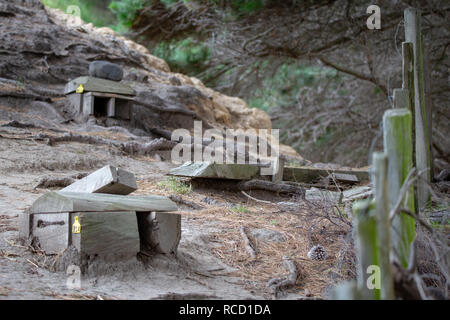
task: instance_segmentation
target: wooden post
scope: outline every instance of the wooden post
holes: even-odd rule
[[[416,141],[415,110],[414,77],[414,63],[413,44],[410,42],[402,42],[402,63],[403,79],[402,88],[408,90],[409,105],[409,109],[411,113],[412,117],[412,153],[413,167],[417,168],[416,157]],[[417,191],[417,187],[418,186],[414,185],[414,190],[415,212],[419,212],[418,200]]]
[[[429,57],[429,48],[425,47],[424,50],[424,76],[425,102],[427,111],[428,131],[429,141],[430,147],[429,145],[430,159],[430,181],[433,181],[434,177],[433,146],[432,148],[433,143],[432,136],[433,138],[432,131],[432,101],[431,90],[432,84],[431,69],[431,65]]]
[[[408,109],[410,108],[409,105],[410,101],[409,100],[409,94],[408,89],[394,89],[393,94],[393,104],[395,109],[404,108]]]
[[[388,157],[388,178],[390,211],[394,208],[399,197],[401,188],[412,168],[412,163],[411,112],[406,109],[392,109],[385,112],[383,117],[384,139],[384,151]],[[413,218],[401,212],[394,218],[391,229],[391,235],[395,256],[402,266],[407,267],[410,253],[410,247],[415,237],[415,222]],[[411,187],[406,194],[408,198],[407,209],[414,213],[414,197],[413,188]]]
[[[415,104],[414,83],[414,63],[413,44],[410,42],[403,42],[402,45],[402,88],[408,90],[409,96],[409,104],[412,115],[414,115],[415,107],[414,109]],[[415,120],[413,117],[413,121]]]
[[[353,213],[355,218],[354,235],[356,250],[358,264],[357,267],[357,288],[363,299],[380,299],[381,297],[380,289],[368,287],[372,280],[378,281],[381,279],[373,278],[369,279],[372,266],[378,269],[380,265],[379,261],[378,246],[377,233],[374,203],[369,200],[362,200],[354,203],[353,208]],[[374,277],[381,275],[379,274]]]
[[[107,117],[114,117],[116,116],[115,99],[116,98],[112,97],[108,99],[107,104]]]
[[[377,225],[377,230],[379,263],[381,274],[381,287],[380,289],[381,299],[386,300],[395,299],[392,273],[390,261],[390,244],[391,246],[390,233],[389,204],[389,191],[387,177],[387,167],[388,165],[386,153],[373,153],[374,180],[373,183],[375,187],[374,193],[375,207],[375,213]]]
[[[409,8],[404,11],[405,29],[405,38],[407,42],[411,42],[413,46],[413,55],[414,59],[413,63],[414,75],[415,126],[416,134],[416,164],[419,172],[426,170],[422,176],[425,181],[419,181],[417,190],[418,198],[418,204],[421,208],[426,204],[430,196],[428,189],[427,182],[431,182],[431,131],[430,124],[431,126],[430,112],[427,108],[425,94],[424,65],[421,30],[421,12],[413,8]]]
[[[86,115],[90,115],[94,114],[94,97],[91,92],[89,92],[83,94],[83,114]]]

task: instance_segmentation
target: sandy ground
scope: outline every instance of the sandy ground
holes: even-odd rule
[[[161,194],[167,194],[167,190],[158,190],[158,182],[165,179],[164,175],[173,165],[168,162],[156,161],[149,157],[131,157],[125,156],[110,148],[77,143],[63,143],[52,146],[26,138],[37,133],[38,129],[2,127],[0,131],[0,292],[0,299],[157,299],[259,299],[269,297],[263,289],[263,282],[255,283],[239,273],[237,267],[225,264],[219,257],[216,250],[225,244],[216,235],[226,233],[230,226],[222,219],[216,220],[209,215],[204,216],[188,215],[183,216],[182,225],[182,236],[177,257],[155,256],[149,265],[145,266],[137,260],[110,266],[108,273],[97,277],[83,278],[80,289],[69,289],[66,284],[68,277],[65,273],[51,271],[43,265],[48,265],[41,255],[32,252],[19,242],[17,224],[19,214],[36,199],[49,190],[33,188],[42,176],[66,176],[82,172],[89,172],[108,164],[121,167],[135,173],[140,187],[139,194],[149,194],[154,189]],[[285,295],[284,298],[294,299],[302,297],[303,290],[298,289]],[[204,204],[207,208],[226,214],[223,206],[210,206]],[[204,194],[194,192],[188,197],[199,200]],[[215,197],[224,202],[237,200]]]
[[[182,217],[182,237],[176,256],[154,256],[147,266],[136,260],[104,267],[107,271],[100,275],[82,279],[80,290],[69,289],[66,284],[68,277],[64,272],[51,272],[52,258],[22,245],[18,237],[18,217],[36,198],[50,190],[34,188],[43,176],[62,177],[92,172],[108,164],[131,171],[136,175],[138,186],[137,194],[157,194],[164,195],[177,194],[177,190],[170,189],[160,183],[168,178],[164,175],[175,165],[163,160],[165,154],[146,156],[129,156],[114,147],[71,142],[57,143],[51,146],[44,141],[33,139],[39,134],[60,135],[64,132],[92,135],[114,140],[148,142],[149,137],[137,136],[123,128],[106,128],[91,122],[80,124],[65,121],[57,114],[24,104],[20,104],[15,108],[0,106],[0,299],[192,299],[269,299],[273,297],[265,286],[270,279],[284,277],[288,274],[282,263],[283,256],[288,256],[297,264],[300,274],[296,285],[277,298],[286,299],[322,298],[335,281],[355,274],[344,274],[349,268],[344,263],[347,258],[341,251],[344,234],[348,235],[350,230],[346,227],[336,230],[322,216],[323,207],[294,207],[286,210],[274,203],[298,200],[271,194],[249,194],[273,203],[268,204],[252,200],[238,192],[206,188],[194,189],[181,197],[204,207],[196,211],[180,206],[185,213]],[[250,238],[257,250],[257,260],[250,259],[240,234],[240,226],[245,226],[249,232],[260,231],[272,233],[283,241],[261,240],[250,234]],[[307,253],[311,246],[319,241],[329,253],[326,261],[313,261],[307,258]],[[18,128],[7,124],[12,120],[33,125]],[[204,199],[214,199],[213,203]]]

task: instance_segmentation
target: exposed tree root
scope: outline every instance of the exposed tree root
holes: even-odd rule
[[[211,127],[206,120],[205,120],[195,112],[191,110],[185,108],[177,107],[162,107],[152,104],[147,103],[141,100],[136,99],[132,101],[136,102],[135,103],[151,109],[160,112],[165,113],[176,113],[186,115],[191,117],[195,120],[199,120],[203,122],[203,124],[206,128],[210,128]]]
[[[170,150],[178,143],[171,141],[167,140],[164,138],[160,138],[152,140],[148,143],[142,143],[132,142],[120,143],[119,148],[126,153],[131,154],[148,154],[154,151],[161,150]]]
[[[421,300],[422,298],[420,294],[419,290],[412,274],[400,266],[396,263],[392,263],[393,271],[394,283],[395,297],[401,297],[408,300]]]
[[[173,148],[177,142],[169,141],[163,138],[155,139],[147,143],[129,142],[121,142],[113,140],[101,138],[93,136],[73,134],[71,133],[67,133],[61,136],[52,136],[45,134],[39,134],[34,137],[35,140],[47,140],[47,145],[53,145],[59,142],[76,142],[92,144],[103,145],[114,147],[119,149],[125,153],[130,154],[138,154],[142,155],[150,153],[157,150],[169,150]]]
[[[33,189],[42,188],[46,188],[59,187],[63,188],[73,183],[77,180],[81,179],[87,176],[89,174],[87,173],[77,173],[70,176],[62,177],[55,177],[47,176],[41,177],[37,184],[35,185]]]
[[[56,177],[42,177],[34,187],[33,189],[42,188],[60,187],[62,188],[68,186],[76,181],[74,178],[70,177],[54,178]]]
[[[242,191],[255,190],[255,189],[281,193],[289,193],[298,194],[304,197],[305,193],[305,189],[303,187],[292,185],[281,183],[274,183],[269,181],[259,180],[250,180],[248,181],[243,181],[238,183],[238,189]]]
[[[23,92],[13,91],[0,91],[0,97],[9,97],[26,99],[30,99],[48,102],[52,101],[47,97],[42,97],[41,95],[37,94]]]
[[[295,285],[299,274],[295,262],[288,257],[283,255],[283,263],[285,267],[289,272],[288,278],[284,279],[276,278],[269,280],[265,287],[270,288],[271,292],[276,298],[280,292],[284,289],[286,289]]]
[[[245,247],[252,259],[255,259],[256,257],[256,253],[252,246],[248,237],[245,230],[245,227],[241,226],[240,229],[240,233],[245,245]]]
[[[170,195],[169,198],[170,199],[175,202],[181,204],[185,205],[195,210],[199,210],[203,209],[203,207],[195,203],[184,199],[180,196],[176,195]]]

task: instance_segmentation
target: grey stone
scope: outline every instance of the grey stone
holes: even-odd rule
[[[450,181],[450,169],[443,169],[435,178],[435,180],[439,182],[442,181]]]
[[[126,171],[125,170],[108,165],[100,169],[64,188],[60,191],[67,192],[101,193],[127,195],[137,190],[136,178],[133,173]]]
[[[260,229],[251,229],[249,232],[251,236],[263,241],[272,242],[285,242],[286,240],[285,236],[282,234],[280,232],[268,229],[262,229],[264,228]]]
[[[209,197],[206,197],[202,199],[202,202],[204,202],[210,205],[218,205],[219,202],[218,201],[214,199]]]
[[[121,81],[123,78],[123,70],[119,65],[106,61],[94,61],[90,63],[89,68],[89,75],[93,77],[95,77],[116,81]]]

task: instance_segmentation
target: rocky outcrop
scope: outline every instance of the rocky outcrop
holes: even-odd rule
[[[247,103],[241,99],[227,96],[208,88],[198,79],[171,72],[166,62],[150,54],[146,48],[121,36],[109,28],[96,28],[91,24],[85,24],[80,18],[66,14],[59,10],[46,8],[37,0],[23,0],[12,2],[0,0],[0,15],[2,19],[0,25],[0,104],[15,108],[24,105],[23,100],[41,101],[53,107],[67,121],[71,121],[71,115],[67,113],[63,92],[64,84],[70,80],[82,76],[88,75],[90,63],[97,60],[105,60],[119,65],[124,73],[122,82],[136,89],[138,99],[147,105],[136,107],[134,126],[141,130],[154,133],[156,129],[170,130],[179,127],[192,128],[194,119],[202,119],[206,127],[225,128],[251,128],[260,129],[271,128],[270,117],[263,111],[248,107]],[[114,122],[105,125],[122,125]]]

